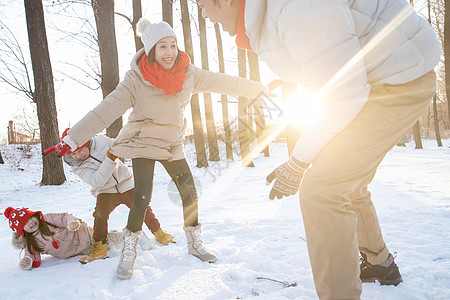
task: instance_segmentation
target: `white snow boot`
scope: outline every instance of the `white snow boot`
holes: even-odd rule
[[[202,225],[200,222],[196,227],[190,226],[184,226],[183,228],[185,232],[187,241],[188,251],[191,255],[195,256],[203,261],[211,263],[215,262],[217,259],[217,257],[207,249],[204,247],[203,242],[201,238],[201,231]]]
[[[118,266],[116,272],[116,276],[120,279],[127,279],[131,278],[133,271],[134,263],[137,256],[137,249],[138,243],[143,232],[142,230],[134,232],[130,231],[126,226],[123,230],[124,236],[124,241],[121,255]]]
[[[123,246],[124,239],[124,235],[122,231],[115,230],[111,230],[108,234],[108,239],[107,237],[108,243],[108,248],[107,246],[108,251],[121,251],[121,250]]]
[[[124,235],[122,231],[114,230],[113,230],[108,233],[108,250],[113,250],[121,252],[121,250],[123,246],[124,239]],[[152,243],[149,237],[143,232],[138,244],[144,251],[152,249]]]
[[[139,241],[139,245],[144,251],[151,250],[152,248],[152,243],[149,237],[143,231],[143,233]]]

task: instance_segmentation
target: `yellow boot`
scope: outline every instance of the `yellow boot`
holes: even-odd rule
[[[91,262],[95,260],[108,258],[107,248],[107,244],[106,240],[102,241],[95,242],[91,245],[90,249],[89,254],[83,257],[79,260],[80,263],[85,264]]]
[[[170,234],[164,231],[160,228],[157,230],[159,231],[153,232],[153,234],[158,242],[164,245],[166,245],[170,243],[175,243],[175,241],[173,241],[174,237]]]

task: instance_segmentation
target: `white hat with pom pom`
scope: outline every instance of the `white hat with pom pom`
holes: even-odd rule
[[[160,39],[167,37],[173,37],[177,39],[175,32],[172,28],[168,23],[163,21],[158,23],[151,23],[147,18],[141,18],[138,22],[136,26],[136,35],[141,38],[144,45],[145,53],[148,55],[150,51]]]

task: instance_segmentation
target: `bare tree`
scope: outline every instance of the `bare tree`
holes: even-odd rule
[[[225,137],[227,159],[233,159],[232,145],[231,130],[229,119],[227,95],[221,95],[221,101],[223,121]],[[224,62],[223,47],[221,35],[220,30],[218,23],[215,23],[214,26],[216,35],[218,54],[219,66],[219,70],[221,73],[225,73]]]
[[[8,27],[7,25],[0,21],[0,50],[2,54],[0,57],[0,82],[4,83],[12,90],[20,93],[34,102],[33,94],[33,88],[31,84],[31,78],[27,62],[19,43],[13,33]]]
[[[25,107],[21,107],[23,108],[18,109],[14,115],[15,125],[16,131],[17,131],[29,137],[33,140],[39,136],[39,123],[36,117],[37,116],[35,107],[33,107],[33,111],[30,113]]]
[[[191,99],[191,109],[193,124],[194,137],[194,141],[197,157],[197,167],[207,167],[208,163],[206,155],[204,142],[202,121],[201,116],[198,94],[194,94]],[[189,13],[187,0],[180,0],[180,4],[182,17],[182,22],[185,45],[185,50],[190,57],[193,64],[194,61],[194,57],[192,40]]]
[[[437,118],[443,123],[445,130],[450,128],[448,125],[450,120],[450,103],[448,98],[446,89],[447,75],[446,69],[447,67],[446,60],[448,49],[446,51],[446,41],[445,37],[446,25],[446,16],[449,17],[446,13],[445,9],[449,7],[445,5],[446,0],[437,0],[430,3],[433,13],[434,19],[432,25],[436,32],[440,40],[443,54],[442,59],[442,64],[438,65],[438,79],[437,83],[438,85],[436,93],[437,93],[437,101],[439,117]],[[445,117],[443,120],[440,116],[444,113]]]
[[[439,129],[438,112],[437,103],[437,99],[436,92],[433,98],[432,104],[433,108],[433,116],[435,132],[435,136],[439,147],[442,146]],[[428,10],[428,21],[430,24],[431,26],[431,5],[430,0],[428,0],[427,6]]]
[[[437,98],[436,93],[433,98],[433,118],[435,131],[435,135],[438,147],[441,147],[442,145],[442,144],[439,127],[438,108],[437,102]]]
[[[446,81],[445,87],[447,98],[447,103],[448,119],[450,122],[450,101],[449,97],[450,93],[450,0],[445,0],[445,6],[444,29],[444,47],[445,69],[445,83]]]
[[[98,40],[98,46],[100,51],[101,71],[101,85],[103,97],[104,98],[116,88],[119,82],[119,74],[118,57],[114,17],[114,1],[108,0],[92,0],[91,4],[93,9],[97,28]],[[107,128],[106,133],[109,137],[116,137],[123,125],[122,118],[121,116]]]
[[[220,161],[215,123],[214,119],[212,102],[211,93],[204,93],[203,95],[205,110],[205,116],[207,132],[210,160],[213,161]],[[206,26],[206,22],[202,15],[201,9],[198,7],[198,17],[200,36],[200,48],[201,52],[202,68],[205,70],[209,70],[208,53],[207,43]]]
[[[238,117],[239,137],[241,158],[242,162],[242,166],[247,167],[254,167],[253,161],[251,155],[249,135],[248,110],[248,102],[247,98],[243,97],[239,97],[238,112]],[[239,76],[246,79],[246,57],[245,50],[238,48],[238,62]]]
[[[45,26],[43,6],[41,0],[24,0],[28,34],[35,88],[33,95],[33,99],[36,104],[41,138],[41,148],[43,150],[59,142],[58,126],[52,70],[50,60]],[[66,180],[63,169],[62,160],[57,156],[51,155],[43,157],[43,174],[41,184],[46,185],[60,185]]]
[[[420,124],[418,120],[414,125],[413,128],[413,135],[415,142],[415,149],[423,149],[423,147],[421,137]]]
[[[132,24],[134,35],[135,45],[136,51],[137,51],[144,47],[141,38],[137,37],[136,32],[136,27],[137,23],[142,16],[142,9],[141,0],[133,0],[133,17]]]
[[[413,128],[413,134],[415,142],[415,148],[417,149],[421,149],[423,148],[422,143],[420,129],[420,124],[418,120],[414,125]],[[414,5],[413,0],[410,0],[410,4],[413,6]]]
[[[17,129],[24,134],[33,138],[34,139],[39,130],[35,103],[33,97],[34,93],[33,88],[31,83],[32,79],[29,70],[29,64],[26,60],[20,45],[13,33],[8,27],[7,25],[0,21],[0,32],[2,33],[0,36],[0,51],[3,55],[0,58],[0,82],[3,83],[14,92],[17,92],[30,100],[30,105],[33,111],[29,114],[28,107],[23,107],[17,110],[14,116]]]
[[[161,0],[162,2],[162,7],[163,21],[164,21],[171,25],[172,28],[173,26],[173,4],[175,0]]]
[[[258,144],[261,145],[265,143],[264,134],[266,131],[266,124],[265,120],[263,107],[263,103],[261,98],[255,100],[251,102],[254,103],[253,107],[255,119],[255,123],[256,129],[255,131],[257,139]],[[250,72],[250,80],[261,81],[260,75],[259,62],[258,57],[256,53],[252,51],[247,51],[247,54]],[[267,158],[269,155],[269,147],[267,145],[261,150]]]

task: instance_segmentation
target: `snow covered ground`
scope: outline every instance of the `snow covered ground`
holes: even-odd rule
[[[297,196],[277,201],[268,200],[269,187],[264,184],[266,175],[288,158],[285,144],[270,144],[271,157],[257,156],[254,161],[256,168],[241,168],[239,161],[211,163],[209,169],[196,169],[192,144],[186,146],[188,159],[200,189],[200,221],[204,223],[203,239],[208,248],[218,256],[219,260],[213,264],[204,263],[187,253],[181,207],[177,205],[168,176],[159,164],[157,167],[152,207],[163,228],[175,236],[176,244],[161,246],[155,242],[149,230],[143,229],[154,243],[151,250],[144,251],[140,248],[132,280],[121,281],[114,276],[120,253],[113,253],[109,259],[82,265],[78,262],[79,257],[59,259],[44,255],[41,267],[28,271],[19,270],[18,263],[21,254],[11,246],[11,231],[4,216],[0,217],[0,294],[0,299],[187,299],[207,299],[211,300],[234,299],[316,299]],[[405,281],[397,287],[383,286],[374,283],[363,285],[362,299],[450,299],[450,157],[449,140],[444,140],[444,147],[438,148],[435,141],[424,141],[424,150],[415,150],[413,144],[394,148],[382,163],[371,187],[374,202],[377,209],[384,236],[390,250],[399,254],[396,260]],[[95,200],[89,193],[89,187],[66,169],[67,182],[60,186],[40,186],[41,174],[40,145],[31,147],[27,155],[22,155],[16,146],[0,146],[6,164],[0,166],[0,212],[9,206],[18,207],[24,206],[45,212],[70,212],[92,225]],[[110,229],[122,229],[126,224],[128,209],[120,205],[110,216]]]

